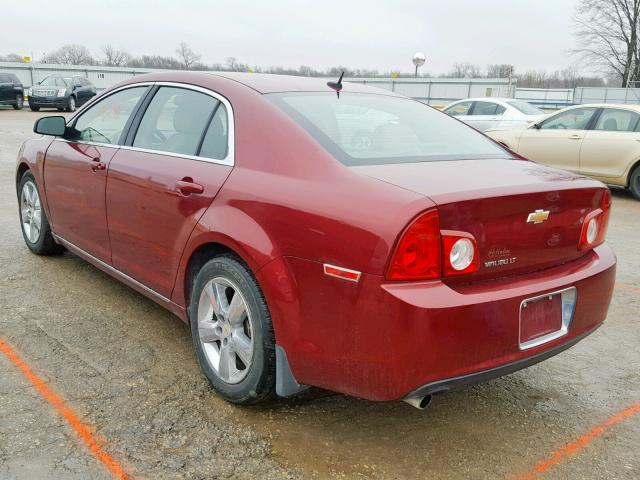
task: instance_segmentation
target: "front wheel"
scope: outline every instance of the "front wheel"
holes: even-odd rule
[[[30,105],[30,110],[36,112],[38,112],[40,109],[40,107],[32,105]]]
[[[273,397],[275,390],[275,339],[270,315],[263,295],[252,273],[246,266],[231,255],[223,255],[214,258],[205,264],[198,273],[193,284],[189,308],[192,337],[197,357],[203,372],[216,392],[228,401],[239,404],[254,404]]]
[[[636,199],[640,200],[640,165],[635,168],[630,177],[629,188],[633,195]]]
[[[76,101],[74,96],[70,96],[68,101],[67,110],[69,112],[74,112],[76,109]]]
[[[23,104],[24,98],[23,100],[23,95],[19,94],[17,95],[16,96],[16,101],[13,107],[16,110],[20,110],[23,108]]]
[[[24,240],[30,250],[34,253],[40,255],[55,255],[63,252],[64,248],[55,242],[51,230],[48,220],[42,206],[38,189],[34,178],[31,172],[27,171],[23,175],[18,188],[19,196],[19,211],[21,228]]]

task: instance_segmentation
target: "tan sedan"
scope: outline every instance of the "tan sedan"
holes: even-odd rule
[[[561,110],[526,128],[512,129],[492,129],[485,132],[490,137],[514,151],[532,160],[596,178],[607,184],[622,186],[631,190],[636,199],[640,199],[640,106],[634,105],[590,104],[574,106]]]

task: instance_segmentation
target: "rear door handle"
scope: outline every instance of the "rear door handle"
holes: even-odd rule
[[[106,169],[106,164],[100,161],[100,158],[93,158],[91,164],[91,168],[95,173],[95,171],[104,170]]]
[[[571,135],[567,138],[574,140],[581,140],[583,137],[579,135],[575,134]]]
[[[204,191],[204,187],[199,184],[194,182],[192,178],[188,177],[184,177],[183,179],[176,182],[176,190],[183,195],[187,196],[191,194],[202,194]]]

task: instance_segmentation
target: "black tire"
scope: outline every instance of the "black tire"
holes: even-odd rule
[[[269,311],[264,296],[252,272],[236,256],[225,254],[213,258],[204,265],[196,275],[191,294],[188,312],[191,325],[193,343],[200,366],[214,390],[229,402],[247,405],[265,401],[275,396],[275,337]],[[228,383],[218,374],[206,356],[200,337],[198,317],[198,307],[203,290],[212,280],[221,278],[231,282],[238,288],[251,316],[251,338],[253,346],[251,362],[243,379],[236,383]]]
[[[68,100],[66,110],[69,112],[74,112],[76,109],[76,100],[74,96],[72,95],[71,95]]]
[[[23,106],[23,96],[22,94],[18,94],[17,96],[16,94],[16,102],[13,106],[14,109],[17,110],[22,110]]]
[[[640,165],[638,165],[631,174],[629,178],[629,188],[631,192],[636,199],[640,200]]]
[[[30,105],[30,110],[36,112],[38,112],[40,109],[40,107],[32,105]]]
[[[51,230],[47,217],[41,202],[40,203],[41,226],[38,238],[35,242],[31,241],[26,233],[21,211],[22,207],[22,199],[21,197],[25,184],[31,182],[35,188],[40,198],[41,198],[35,179],[31,172],[27,170],[23,175],[18,186],[18,211],[21,229],[25,243],[32,252],[38,255],[56,255],[65,251],[64,247],[55,242]]]

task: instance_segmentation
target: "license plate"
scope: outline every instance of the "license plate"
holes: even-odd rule
[[[521,304],[520,311],[519,345],[522,350],[540,345],[558,338],[566,334],[573,316],[576,298],[576,288],[571,288],[524,300]]]

